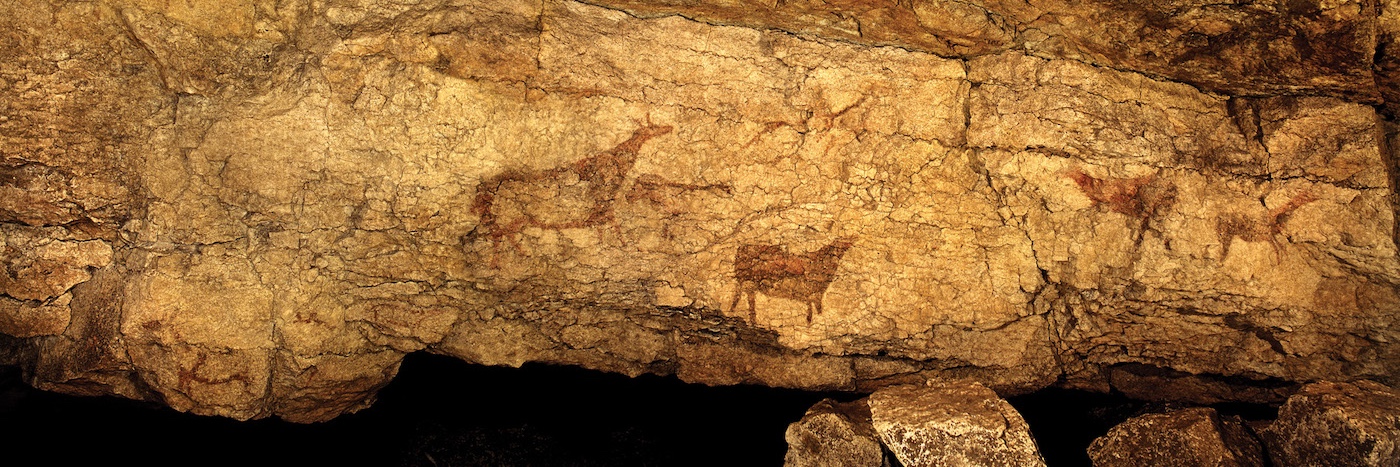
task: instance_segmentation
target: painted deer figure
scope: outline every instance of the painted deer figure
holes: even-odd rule
[[[1168,212],[1177,200],[1177,187],[1169,181],[1160,179],[1155,175],[1131,178],[1095,178],[1076,168],[1068,172],[1068,176],[1074,181],[1079,188],[1095,205],[1126,216],[1137,221],[1137,225],[1129,225],[1133,228],[1135,245],[1140,247],[1151,220]]]
[[[1237,213],[1220,217],[1217,221],[1217,233],[1222,247],[1221,262],[1228,258],[1232,241],[1236,238],[1248,242],[1267,241],[1272,245],[1276,262],[1282,263],[1283,248],[1278,238],[1283,232],[1284,225],[1297,209],[1319,199],[1308,190],[1296,195],[1284,204],[1268,211],[1262,218],[1253,218]]]
[[[472,212],[480,217],[480,224],[473,234],[488,236],[496,247],[507,238],[519,249],[515,236],[528,227],[547,229],[585,228],[603,225],[613,220],[613,207],[628,174],[636,162],[641,148],[647,141],[673,131],[673,126],[652,124],[649,119],[639,126],[628,139],[610,149],[572,163],[544,170],[508,170],[482,181],[473,202]],[[568,186],[581,189],[572,196],[563,196],[559,193],[529,193],[528,190],[564,189]],[[568,202],[580,197],[577,202]]]
[[[821,313],[823,297],[834,277],[842,257],[853,244],[853,239],[842,237],[815,251],[798,254],[789,253],[780,245],[741,245],[736,253],[734,264],[737,284],[730,310],[736,310],[741,296],[746,296],[749,309],[749,323],[756,323],[756,293],[762,293],[769,296],[804,301],[807,305],[807,323],[811,324],[814,312]]]

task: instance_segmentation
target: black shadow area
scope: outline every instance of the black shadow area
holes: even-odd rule
[[[1148,404],[1118,395],[1056,388],[1046,388],[1036,392],[1007,399],[1026,421],[1048,466],[1065,467],[1091,466],[1091,461],[1087,453],[1088,448],[1095,439],[1105,434],[1114,426],[1142,412]]]
[[[399,465],[412,466],[477,465],[543,465],[600,466],[625,465],[781,465],[787,447],[783,435],[787,425],[799,419],[809,407],[827,396],[850,401],[858,395],[810,392],[754,386],[712,387],[683,383],[673,378],[644,375],[635,378],[571,367],[527,365],[519,369],[469,365],[452,358],[427,355],[410,356],[396,381],[382,392],[376,408],[406,416],[403,425],[409,431]]]
[[[323,423],[297,424],[270,419],[245,422],[180,413],[157,405],[109,397],[91,398],[64,396],[25,387],[14,368],[0,368],[0,445],[7,452],[5,465],[76,465],[132,462],[138,465],[329,465],[456,466],[781,465],[786,448],[784,429],[825,396],[850,401],[858,395],[808,392],[753,386],[710,387],[683,383],[675,379],[646,375],[636,378],[569,367],[530,365],[518,369],[472,365],[447,357],[415,353],[407,357],[397,378],[381,391],[378,402],[368,409]]]
[[[848,402],[862,396],[854,393],[824,393],[751,386],[712,387],[683,383],[674,378],[645,375],[634,378],[571,367],[528,364],[521,368],[486,367],[428,354],[408,355],[397,378],[382,390],[374,406],[324,423],[296,424],[270,419],[245,422],[180,413],[156,404],[113,398],[72,397],[34,390],[21,382],[18,369],[0,368],[0,465],[277,466],[599,466],[782,465],[785,450],[784,429],[824,397]],[[1113,426],[1133,416],[1172,408],[1115,395],[1050,388],[1008,400],[1025,417],[1049,467],[1090,465],[1085,449]],[[1216,406],[1225,415],[1240,415],[1248,420],[1272,418],[1275,408],[1240,404]]]
[[[1169,402],[1153,402],[1131,399],[1116,392],[1109,394],[1051,387],[1026,395],[1007,398],[1026,421],[1049,467],[1087,467],[1093,465],[1087,451],[1094,440],[1106,434],[1114,427],[1131,418],[1147,414],[1173,412],[1193,405]],[[1219,403],[1208,405],[1224,417],[1238,417],[1246,422],[1268,421],[1276,418],[1278,408],[1267,404],[1245,403]]]

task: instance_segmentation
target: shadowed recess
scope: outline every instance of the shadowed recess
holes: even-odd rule
[[[570,367],[536,365],[514,368],[471,365],[449,357],[418,353],[408,356],[397,378],[381,392],[379,400],[370,408],[323,423],[297,424],[271,419],[244,422],[179,413],[157,405],[115,398],[82,398],[33,390],[22,383],[16,369],[0,368],[0,428],[9,433],[12,446],[26,446],[57,439],[82,448],[63,453],[65,462],[128,460],[153,465],[186,465],[193,458],[205,465],[247,465],[260,462],[400,466],[526,465],[781,465],[787,448],[783,431],[815,403],[827,397],[848,402],[861,396],[853,393],[825,393],[751,386],[714,387],[683,383],[672,378],[646,375],[635,378]],[[1138,414],[1166,411],[1172,407],[1111,395],[1053,388],[1008,399],[1025,417],[1049,466],[1089,466],[1085,448],[1115,425]],[[1276,410],[1264,405],[1216,404],[1221,413],[1257,420],[1273,418]]]

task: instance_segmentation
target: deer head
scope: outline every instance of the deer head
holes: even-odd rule
[[[652,122],[649,112],[645,118],[645,123],[633,119],[634,123],[639,127],[634,132],[633,139],[648,139],[663,135],[673,131],[674,127],[670,125],[657,125]]]

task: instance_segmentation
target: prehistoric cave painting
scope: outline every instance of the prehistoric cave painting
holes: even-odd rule
[[[1131,178],[1101,179],[1093,177],[1076,168],[1070,171],[1068,175],[1095,205],[1139,221],[1135,229],[1135,244],[1140,245],[1151,220],[1170,209],[1176,201],[1177,189],[1174,185],[1153,175]]]
[[[233,382],[239,382],[245,385],[250,384],[250,376],[245,372],[240,372],[221,378],[200,376],[200,372],[207,363],[208,355],[200,352],[196,357],[196,361],[188,368],[180,367],[177,375],[178,379],[176,387],[188,395],[192,391],[193,383],[215,386],[227,384]]]
[[[783,127],[794,127],[796,126],[788,122],[780,121],[772,121],[766,123],[763,129],[753,136],[750,140],[740,147],[740,150],[746,150],[759,141],[764,136]]]
[[[807,304],[807,323],[811,324],[814,313],[822,313],[822,302],[826,291],[833,280],[841,259],[853,244],[853,238],[842,237],[815,251],[798,254],[790,253],[781,245],[743,245],[738,248],[734,261],[736,286],[730,309],[736,311],[741,296],[746,296],[749,309],[749,323],[756,324],[756,294],[761,293],[773,297],[802,301]]]
[[[641,174],[636,180],[626,196],[627,202],[647,201],[661,208],[666,214],[674,216],[684,211],[674,208],[673,200],[682,193],[689,192],[712,192],[717,194],[732,195],[733,187],[729,184],[689,184],[672,182],[653,174]]]
[[[471,235],[489,237],[495,247],[507,239],[519,250],[517,235],[528,226],[549,229],[583,228],[601,225],[613,221],[613,205],[628,173],[635,164],[640,149],[648,140],[672,132],[673,126],[652,124],[649,120],[634,131],[630,138],[611,149],[567,165],[544,170],[508,170],[482,181],[473,202],[472,212],[480,217],[480,223]],[[501,205],[507,200],[512,202],[507,208]]]
[[[1221,261],[1225,261],[1228,257],[1232,241],[1236,238],[1249,242],[1269,241],[1273,248],[1276,262],[1282,262],[1282,247],[1278,239],[1286,220],[1299,208],[1318,199],[1310,192],[1305,191],[1295,196],[1286,203],[1268,211],[1262,219],[1236,212],[1223,215],[1218,218],[1216,229],[1222,250]]]

